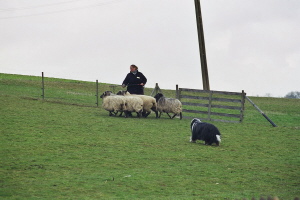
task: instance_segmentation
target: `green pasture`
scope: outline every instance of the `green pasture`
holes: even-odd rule
[[[99,99],[100,106],[96,108],[95,83],[81,81],[45,78],[45,100],[41,98],[41,77],[0,74],[0,95],[1,155],[0,170],[0,199],[131,199],[201,199],[205,200],[236,199],[246,199],[275,196],[282,200],[289,200],[299,196],[300,174],[299,170],[300,162],[299,150],[300,142],[300,99],[249,97],[279,127],[273,127],[250,103],[246,102],[244,122],[240,123],[211,122],[219,128],[222,135],[222,146],[205,146],[202,142],[190,143],[190,119],[170,119],[165,114],[157,120],[152,112],[148,118],[139,118],[109,117],[107,112],[101,108],[101,99]],[[99,83],[99,93],[110,90],[109,84]],[[162,90],[167,97],[175,97],[175,90]],[[146,94],[150,94],[154,88],[146,88]]]

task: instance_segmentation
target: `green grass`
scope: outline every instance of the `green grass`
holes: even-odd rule
[[[281,200],[291,199],[300,195],[299,190],[300,181],[299,167],[300,101],[296,99],[286,99],[250,97],[279,127],[274,128],[250,103],[246,103],[245,119],[242,124],[213,122],[222,132],[222,142],[220,147],[202,145],[201,141],[195,144],[189,143],[190,132],[189,127],[190,120],[169,119],[164,114],[161,119],[156,119],[153,113],[147,119],[109,117],[107,112],[100,107],[95,107],[95,83],[47,78],[48,94],[52,98],[41,99],[40,77],[0,74],[0,122],[1,126],[0,199],[210,199],[247,199],[271,196],[278,196]],[[99,92],[109,89],[108,84],[99,84]],[[164,90],[165,96],[174,97],[176,92]],[[150,94],[153,89],[147,88],[145,93]],[[64,97],[70,93],[71,97]]]

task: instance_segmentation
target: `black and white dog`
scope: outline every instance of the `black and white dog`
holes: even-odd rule
[[[212,143],[216,143],[216,144],[218,147],[221,141],[221,134],[218,129],[217,127],[212,124],[203,122],[200,121],[200,119],[194,118],[191,122],[191,128],[192,136],[191,134],[190,142],[196,143],[196,140],[201,140],[205,141],[205,145],[212,145]]]

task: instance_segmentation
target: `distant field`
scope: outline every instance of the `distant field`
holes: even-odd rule
[[[222,142],[220,147],[203,145],[200,141],[195,144],[189,143],[190,132],[188,119],[179,120],[178,118],[171,120],[164,114],[161,119],[156,119],[154,114],[150,114],[148,118],[135,118],[109,117],[107,112],[101,108],[101,99],[99,100],[100,106],[96,108],[95,83],[81,81],[46,78],[45,87],[45,100],[42,100],[41,77],[0,74],[0,118],[1,130],[0,199],[205,199],[246,199],[275,196],[282,200],[292,199],[299,196],[300,174],[299,170],[300,162],[300,99],[250,97],[278,127],[273,127],[250,103],[246,102],[244,123],[231,123],[213,122],[222,132]],[[111,90],[109,84],[99,83],[99,91]],[[162,90],[167,97],[175,97],[175,91]],[[146,88],[145,92],[149,95],[154,88]]]

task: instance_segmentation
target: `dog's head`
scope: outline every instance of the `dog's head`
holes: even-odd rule
[[[191,130],[193,126],[195,123],[201,123],[201,120],[197,118],[194,118],[191,122]]]
[[[197,123],[201,122],[201,120],[197,118],[194,118],[191,122],[191,124],[194,124],[195,122],[199,122]]]

